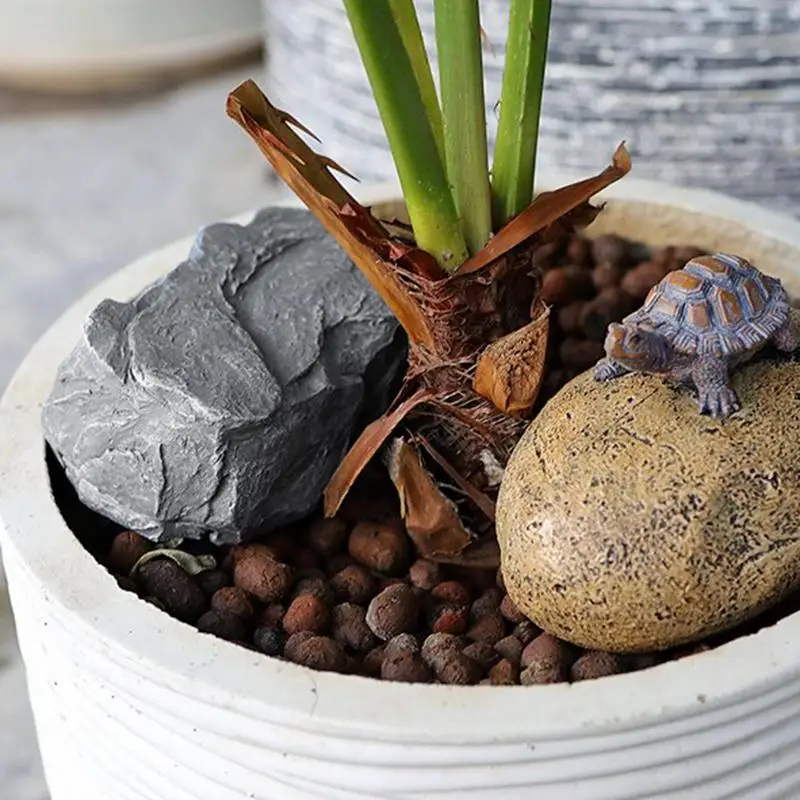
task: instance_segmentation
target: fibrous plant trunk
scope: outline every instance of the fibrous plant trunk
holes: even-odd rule
[[[286,113],[274,107],[251,80],[230,93],[227,112],[253,138],[274,169],[344,248],[389,306],[409,337],[409,363],[403,387],[389,411],[365,429],[341,464],[325,493],[325,513],[334,514],[365,464],[382,449],[387,455],[389,471],[398,490],[409,532],[423,556],[488,566],[497,559],[492,546],[493,503],[502,470],[525,425],[541,385],[548,332],[548,309],[540,302],[536,248],[565,232],[585,227],[600,212],[588,199],[627,173],[631,163],[622,144],[609,167],[594,177],[538,196],[528,207],[497,232],[482,249],[448,275],[434,257],[416,246],[409,227],[397,220],[379,220],[348,193],[332,174],[340,166],[314,152],[295,129],[311,133]],[[400,427],[405,435],[385,448]],[[433,469],[440,480],[429,480]]]

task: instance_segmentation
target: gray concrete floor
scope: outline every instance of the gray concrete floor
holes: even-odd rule
[[[154,95],[123,99],[83,101],[41,98],[0,91],[0,365],[0,392],[27,350],[54,319],[96,282],[142,254],[197,230],[200,226],[267,203],[284,192],[272,177],[256,147],[224,113],[226,93],[247,77],[261,79],[262,65],[258,63]],[[0,799],[5,800],[45,800],[48,796],[41,769],[8,600],[0,574]]]

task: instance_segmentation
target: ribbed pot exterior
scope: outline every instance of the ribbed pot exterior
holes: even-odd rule
[[[127,298],[183,259],[191,242],[185,240],[122,270],[74,306],[40,339],[12,381],[0,407],[0,539],[47,779],[53,800],[473,800],[631,800],[635,798],[772,799],[800,797],[800,615],[709,652],[635,673],[576,684],[529,687],[465,687],[399,684],[313,671],[272,659],[196,631],[117,587],[115,580],[93,561],[66,527],[50,495],[38,415],[58,366],[78,336],[85,314],[104,297]],[[674,189],[627,179],[612,189],[595,231],[616,231],[657,244],[692,241],[703,247],[733,249],[784,280],[791,294],[800,294],[800,223],[712,194]],[[362,196],[370,203],[390,195],[383,189]]]
[[[618,142],[627,139],[639,176],[680,185],[704,187],[796,214],[800,199],[800,161],[797,157],[800,116],[800,3],[796,0],[626,0],[557,0],[553,5],[539,163],[590,172],[602,167]],[[388,148],[341,0],[264,0],[270,56],[268,78],[273,99],[310,127],[323,141],[325,152],[363,180],[384,180],[394,174]],[[496,130],[510,0],[481,0],[482,24],[492,44],[483,50],[489,139],[493,140]],[[435,57],[433,0],[415,0],[430,52]]]

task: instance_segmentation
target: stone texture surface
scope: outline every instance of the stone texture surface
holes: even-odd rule
[[[743,410],[722,423],[697,414],[693,393],[653,376],[627,376],[606,384],[595,383],[589,373],[578,377],[554,398],[526,431],[509,462],[499,498],[497,524],[505,586],[521,611],[550,633],[590,649],[617,651],[645,651],[669,647],[727,629],[777,602],[800,582],[800,363],[763,361],[741,368],[731,382],[743,401]]]
[[[94,510],[153,539],[210,534],[215,541],[232,541],[288,523],[310,512],[345,451],[361,411],[378,414],[390,399],[389,379],[398,377],[404,359],[395,319],[351,261],[310,214],[304,210],[275,208],[262,211],[250,225],[215,224],[200,233],[187,260],[130,302],[104,301],[89,316],[80,342],[62,366],[42,415],[44,432],[83,501]]]

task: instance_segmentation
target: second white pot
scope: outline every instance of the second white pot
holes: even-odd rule
[[[262,18],[259,0],[102,0],[4,0],[0,4],[0,83],[17,87],[60,92],[90,92],[100,90],[136,89],[197,71],[258,50],[261,40]]]
[[[800,614],[713,651],[640,672],[580,684],[530,687],[468,687],[404,685],[318,672],[267,658],[198,632],[123,591],[90,557],[65,525],[51,496],[38,415],[58,367],[79,335],[86,313],[106,296],[125,300],[178,263],[191,245],[187,239],[128,266],[75,305],[39,341],[14,378],[0,406],[0,531],[4,558],[52,800],[418,800],[425,797],[440,800],[632,800],[636,798],[794,798],[800,796]],[[736,251],[784,280],[791,294],[800,295],[800,224],[712,194],[678,190],[628,179],[606,193],[609,203],[593,231],[615,231],[653,244],[684,243]]]

